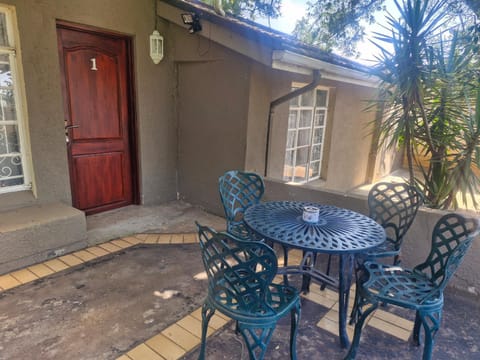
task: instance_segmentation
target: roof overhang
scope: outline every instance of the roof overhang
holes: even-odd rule
[[[313,58],[287,50],[274,50],[272,53],[272,68],[306,75],[312,75],[314,70],[319,70],[323,79],[328,79],[358,85],[369,87],[377,87],[380,81],[377,77],[360,71],[329,63],[318,59]]]

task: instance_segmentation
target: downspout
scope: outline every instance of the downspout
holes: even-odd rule
[[[266,145],[265,150],[265,158],[264,177],[268,176],[267,175],[268,164],[268,160],[270,141],[270,137],[272,118],[274,113],[274,109],[279,105],[288,101],[300,95],[316,88],[321,80],[321,74],[319,70],[313,70],[313,78],[312,82],[301,88],[295,90],[274,100],[270,103],[270,107],[267,125]]]

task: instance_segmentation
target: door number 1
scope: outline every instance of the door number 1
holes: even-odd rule
[[[97,71],[98,69],[96,65],[96,58],[91,58],[90,60],[92,64],[91,69],[93,71]]]

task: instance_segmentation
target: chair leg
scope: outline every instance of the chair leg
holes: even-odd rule
[[[291,310],[291,323],[290,344],[290,356],[291,360],[296,360],[296,338],[298,330],[298,326],[301,314],[301,310],[300,303],[299,300],[295,307]]]
[[[199,360],[205,360],[206,340],[208,324],[211,318],[214,314],[215,313],[215,309],[209,306],[207,302],[205,302],[202,307],[202,328],[201,343],[201,347],[199,356]]]
[[[306,268],[308,272],[315,268],[317,253],[307,252],[304,251],[301,266],[305,271]],[[309,292],[311,280],[311,276],[308,274],[304,274],[302,277],[302,283],[301,290],[303,294],[307,294]]]
[[[355,359],[357,350],[361,336],[361,332],[363,328],[365,322],[368,317],[373,311],[377,309],[379,303],[371,304],[363,313],[361,309],[363,305],[368,305],[369,303],[362,300],[363,304],[358,304],[358,310],[357,310],[360,315],[356,323],[354,332],[354,336],[351,345],[347,354],[344,360],[351,360]]]
[[[282,245],[283,251],[284,262],[283,266],[285,267],[288,266],[288,247]],[[288,285],[288,276],[286,273],[284,276],[284,284],[287,285]]]
[[[329,276],[331,267],[331,261],[332,255],[328,255],[328,258],[326,271],[326,275]],[[326,284],[324,283],[323,283],[320,288],[322,291],[326,288]]]
[[[250,360],[263,360],[268,346],[276,326],[276,322],[272,324],[266,325],[262,327],[258,327],[258,325],[252,325],[244,323],[239,321],[238,323],[239,329],[244,339],[248,349]]]
[[[432,356],[434,341],[435,336],[439,328],[441,320],[441,309],[437,311],[430,311],[426,312],[418,311],[418,317],[419,317],[424,329],[425,341],[423,355],[422,360],[431,360]]]
[[[353,303],[353,306],[351,311],[349,324],[351,325],[355,324],[358,320],[359,315],[358,312],[359,291],[358,289],[360,285],[359,284],[358,280],[356,279],[355,295]]]
[[[395,266],[399,266],[401,263],[401,259],[399,254],[395,255],[394,258],[393,265]]]
[[[352,325],[356,323],[358,319],[359,315],[358,311],[359,291],[359,289],[361,285],[361,265],[360,261],[363,261],[357,257],[355,267],[355,295],[353,303],[352,311],[351,311],[349,324]]]
[[[414,326],[413,331],[413,338],[412,336],[413,341],[416,346],[420,346],[420,333],[421,319],[418,311],[416,311]]]

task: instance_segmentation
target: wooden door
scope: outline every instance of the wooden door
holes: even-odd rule
[[[129,39],[109,34],[97,33],[57,24],[58,44],[62,76],[65,117],[65,131],[68,155],[73,206],[90,214],[132,204],[135,200],[133,141],[133,117],[131,91]]]

